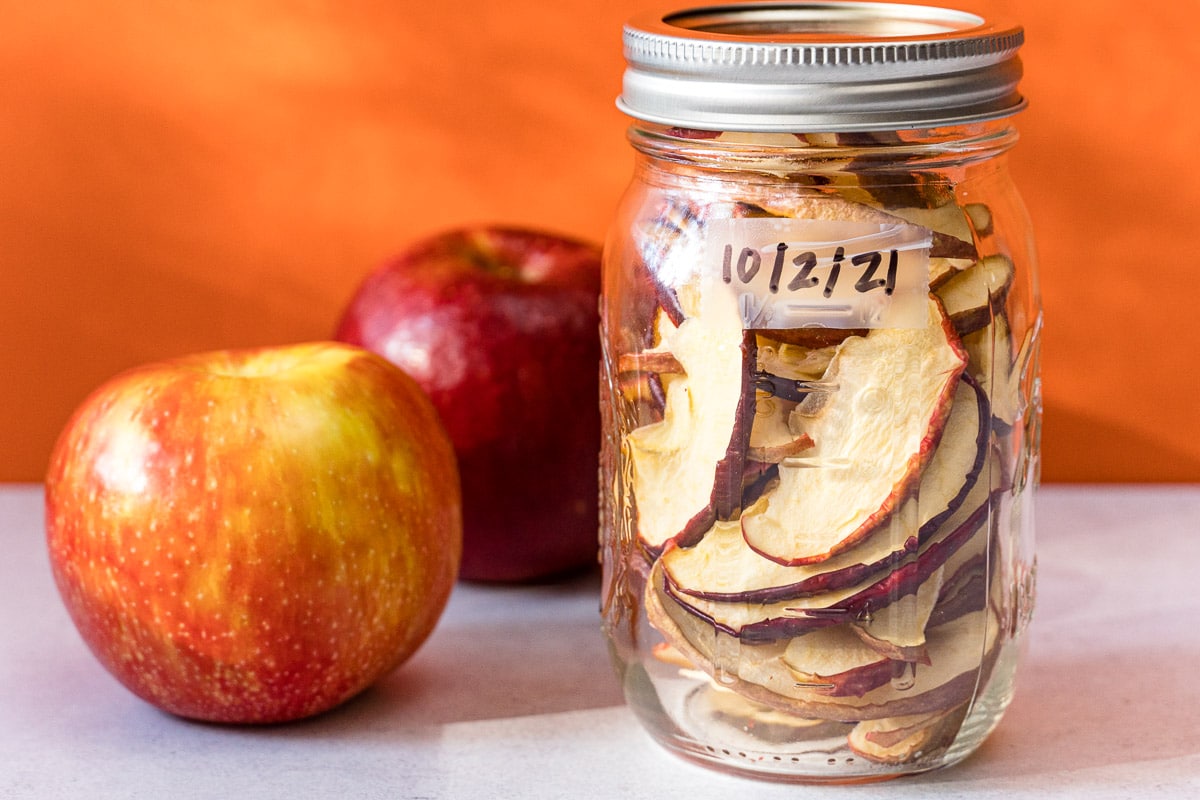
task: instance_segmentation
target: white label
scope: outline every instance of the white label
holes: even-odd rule
[[[924,328],[928,323],[927,305],[931,232],[926,228],[902,223],[778,218],[739,218],[711,220],[705,244],[704,265],[709,281],[736,291],[745,329],[831,328]]]

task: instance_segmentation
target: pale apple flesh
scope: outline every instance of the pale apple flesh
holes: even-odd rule
[[[937,572],[958,549],[977,536],[987,518],[987,504],[966,515],[956,527],[944,524],[936,536],[916,548],[916,553],[891,562],[889,570],[871,572],[857,582],[836,584],[822,591],[784,599],[760,600],[708,599],[703,587],[688,594],[666,576],[666,565],[661,558],[655,566],[664,576],[661,582],[662,591],[674,599],[680,608],[727,634],[746,641],[770,641],[803,634],[822,627],[858,620],[917,590],[919,586]]]
[[[800,685],[804,685],[816,694],[834,697],[853,695],[859,697],[890,682],[897,666],[892,659],[864,643],[847,626],[832,626],[813,631],[805,636],[791,638],[779,659]]]
[[[969,708],[966,703],[947,710],[862,721],[857,724],[847,737],[849,747],[855,752],[875,762],[889,764],[903,764],[917,758],[930,756],[944,750],[952,743]]]
[[[739,524],[726,523],[712,527],[692,546],[667,548],[660,557],[668,579],[682,594],[707,600],[755,603],[770,603],[814,595],[856,584],[897,567],[905,559],[918,553],[920,547],[954,530],[972,517],[970,513],[959,513],[965,503],[972,514],[987,502],[986,482],[979,484],[986,452],[987,428],[986,402],[980,389],[966,377],[960,380],[952,411],[939,445],[922,476],[918,492],[890,524],[857,546],[815,564],[786,565],[764,557],[748,545]],[[765,502],[760,496],[744,507],[743,516],[759,513]]]
[[[967,613],[928,631],[926,649],[928,664],[908,664],[907,671],[891,672],[892,679],[860,693],[831,694],[830,681],[799,681],[784,657],[795,638],[760,643],[740,641],[680,608],[671,596],[652,583],[647,586],[646,609],[651,622],[686,659],[722,684],[757,702],[807,718],[855,722],[949,709],[968,701],[994,655],[999,625],[992,609]],[[858,654],[866,647],[852,632],[837,639]],[[832,663],[852,661],[839,651],[825,656]],[[869,671],[877,670],[878,653],[863,660]],[[873,676],[862,679],[865,686],[878,678]],[[852,677],[841,675],[842,682]],[[901,689],[892,684],[900,681]]]
[[[775,397],[760,391],[755,398],[755,413],[751,427],[747,456],[749,460],[763,463],[778,464],[787,458],[799,455],[813,446],[813,441],[806,432],[792,430],[788,421],[797,403]]]
[[[938,287],[936,291],[944,306],[953,325],[960,336],[965,336],[988,325],[995,315],[1002,313],[1005,300],[1014,279],[1015,269],[1012,260],[1004,255],[996,254],[987,256],[969,268],[957,274]]]
[[[663,420],[635,429],[625,440],[638,508],[638,535],[644,547],[655,553],[671,540],[693,541],[718,519],[726,519],[740,510],[747,439],[750,435],[753,394],[748,385],[756,360],[754,336],[744,333],[736,307],[730,302],[713,301],[701,315],[690,317],[669,332],[663,345],[670,355],[669,362],[662,353],[634,358],[633,361],[670,363],[670,373],[659,373],[665,389]]]
[[[810,395],[793,412],[794,425],[816,443],[802,463],[783,462],[780,469],[780,487],[762,508],[742,517],[746,542],[765,557],[789,565],[819,562],[849,548],[872,532],[903,502],[934,452],[951,407],[955,385],[966,364],[966,355],[937,302],[930,300],[930,324],[924,329],[879,329],[864,337],[853,337],[842,344],[826,372],[827,380],[839,388]]]
[[[851,623],[850,628],[872,650],[887,657],[890,661],[930,663],[926,647],[926,631],[935,606],[940,598],[946,566],[942,565],[929,579],[921,583],[916,592],[905,595],[875,612]]]

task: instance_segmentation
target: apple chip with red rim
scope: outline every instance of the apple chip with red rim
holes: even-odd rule
[[[756,360],[754,335],[743,330],[734,295],[713,292],[700,303],[699,313],[663,333],[661,360],[671,356],[672,372],[660,373],[665,396],[662,420],[633,430],[623,442],[631,464],[639,540],[652,553],[674,538],[691,543],[706,531],[717,518],[728,519],[740,511],[745,461],[754,407],[753,373]]]
[[[851,337],[842,344],[827,370],[824,382],[838,388],[809,394],[793,413],[793,429],[807,433],[815,445],[799,459],[785,459],[779,467],[779,487],[769,494],[765,505],[742,516],[742,529],[748,545],[765,557],[789,566],[823,561],[855,545],[879,527],[908,496],[936,448],[951,407],[955,388],[968,358],[938,299],[929,297],[929,325],[919,329],[875,329],[863,337]]]
[[[764,557],[747,544],[738,521],[717,523],[693,546],[665,548],[661,558],[667,578],[681,594],[706,600],[762,604],[808,596],[853,585],[899,566],[906,557],[917,553],[919,545],[929,543],[957,527],[958,511],[968,499],[986,463],[988,423],[987,401],[977,384],[965,375],[959,380],[952,409],[936,451],[922,475],[918,492],[888,524],[856,546],[815,564],[785,565]],[[758,514],[765,501],[761,498],[746,506],[745,515]],[[974,509],[987,500],[986,484],[972,501]]]
[[[906,549],[903,558],[892,561],[888,570],[868,575],[855,582],[829,580],[823,590],[787,598],[767,600],[753,597],[712,599],[689,594],[672,581],[666,570],[667,560],[661,557],[650,571],[649,580],[680,609],[712,627],[747,643],[773,641],[804,634],[823,627],[859,620],[918,590],[922,584],[936,574],[959,549],[978,538],[991,508],[985,493],[982,505],[962,508],[940,527],[936,535],[920,545],[915,555]],[[666,550],[665,556],[679,544],[673,542]],[[818,582],[823,576],[818,572],[813,581]]]
[[[832,694],[831,680],[802,681],[797,678],[796,664],[790,665],[784,660],[790,646],[797,656],[793,638],[762,642],[741,641],[685,610],[669,593],[663,591],[660,574],[651,573],[645,596],[646,610],[651,622],[686,659],[743,697],[806,718],[858,722],[863,720],[933,712],[952,708],[968,701],[989,672],[997,651],[999,622],[991,607],[965,614],[928,631],[926,644],[927,664],[909,665],[907,688],[898,691],[890,680],[869,689],[863,687],[878,681],[879,659],[864,655],[863,644],[855,635],[839,636],[834,646],[848,648],[821,656],[830,664],[849,664],[837,677],[847,689],[843,694]],[[854,675],[855,669],[866,669],[866,674]]]

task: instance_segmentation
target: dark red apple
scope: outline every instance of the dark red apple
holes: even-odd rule
[[[415,243],[368,276],[351,299],[336,330],[335,338],[379,352],[412,375],[432,399],[450,435],[459,460],[464,500],[464,550],[460,576],[471,581],[522,581],[551,577],[596,563],[598,548],[597,479],[600,441],[598,301],[600,286],[600,247],[590,243],[529,229],[487,227],[443,232]]]

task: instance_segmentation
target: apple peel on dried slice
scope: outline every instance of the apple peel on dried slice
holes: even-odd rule
[[[979,259],[973,226],[966,210],[951,199],[938,204],[926,206],[898,205],[883,205],[883,210],[910,223],[932,231],[932,242],[930,254],[930,287],[936,287],[960,273],[973,267]]]
[[[984,608],[987,602],[990,572],[1001,559],[994,550],[1000,526],[993,520],[953,553],[943,565],[943,579],[933,611],[926,625],[930,629],[946,623],[964,614]],[[1003,504],[1003,496],[1012,489],[998,463],[998,456],[994,456],[990,473],[973,488],[967,503],[976,506],[984,505],[991,517]]]
[[[960,336],[984,328],[1002,309],[1015,275],[1015,268],[1011,259],[1001,253],[986,256],[973,266],[955,275],[935,290]]]
[[[994,561],[988,558],[989,535],[977,535],[973,540],[963,547],[949,559],[943,569],[943,577],[936,600],[926,624],[927,631],[965,614],[983,609],[986,605],[989,582],[989,567]]]
[[[906,206],[886,208],[887,213],[901,218],[911,223],[932,230],[935,235],[934,252],[943,254],[943,257],[956,261],[958,269],[963,269],[974,263],[977,257],[972,226],[965,210],[955,202],[947,202],[940,205],[929,207]]]
[[[756,396],[755,409],[746,458],[752,461],[776,465],[787,458],[796,456],[812,447],[813,442],[807,433],[793,431],[788,424],[789,417],[796,404],[759,392]]]
[[[853,752],[877,763],[896,765],[931,756],[946,749],[954,740],[968,711],[968,705],[964,704],[947,710],[858,722],[847,736],[847,744]]]
[[[987,407],[980,389],[965,376],[960,379],[952,410],[936,451],[925,470],[916,497],[906,502],[913,507],[896,516],[898,529],[878,532],[857,546],[818,563],[787,566],[766,558],[749,547],[737,522],[716,523],[694,546],[667,548],[662,555],[663,568],[672,586],[681,594],[705,600],[764,604],[799,598],[858,584],[899,565],[905,557],[916,554],[921,545],[933,542],[938,532],[949,533],[969,517],[955,514],[969,498],[985,464],[987,447]],[[761,498],[745,509],[744,514],[758,513],[766,501]],[[975,494],[977,507],[986,497],[986,489]]]
[[[701,233],[703,211],[696,204],[671,198],[666,201],[655,216],[638,224],[634,230],[637,259],[636,269],[642,279],[649,283],[658,306],[674,325],[680,325],[689,315],[688,298],[681,297],[677,287],[687,285],[692,282],[701,259],[703,244]]]
[[[963,337],[963,343],[970,357],[968,369],[976,378],[988,396],[994,418],[1010,429],[1024,414],[1026,401],[1021,392],[1022,384],[1037,356],[1037,330],[1034,325],[1027,329],[1016,352],[1008,317],[998,313],[990,324]]]
[[[845,696],[861,696],[891,681],[896,667],[892,659],[866,644],[846,624],[825,628],[791,639],[779,658],[798,683],[818,694],[832,697]]]
[[[793,427],[808,434],[816,444],[803,463],[782,462],[779,487],[768,495],[765,507],[742,516],[742,531],[749,546],[767,558],[789,566],[820,562],[848,549],[876,530],[905,499],[914,487],[937,446],[950,411],[957,381],[966,365],[967,356],[938,299],[929,296],[929,325],[920,329],[874,329],[865,337],[852,337],[843,343],[824,377],[838,389],[810,394],[793,412]]]
[[[904,596],[862,619],[849,623],[849,627],[871,650],[894,661],[906,662],[929,663],[926,641],[926,628],[940,595],[945,569],[944,565],[919,586],[916,592]]]
[[[969,514],[960,510],[950,522],[941,526],[936,537],[922,544],[915,557],[906,557],[891,571],[868,575],[865,579],[811,594],[768,602],[752,598],[741,600],[712,600],[687,593],[670,579],[666,572],[669,554],[677,544],[668,547],[649,573],[648,582],[655,585],[682,610],[715,629],[749,643],[774,641],[801,635],[819,628],[860,619],[915,591],[938,570],[957,549],[976,535],[987,515],[988,507],[986,503]]]
[[[746,452],[753,414],[754,396],[751,378],[756,360],[754,335],[744,332],[734,296],[712,293],[702,306],[701,312],[665,333],[658,358],[672,357],[681,367],[681,371],[661,375],[666,396],[662,420],[632,430],[623,442],[630,461],[639,540],[652,553],[674,538],[691,542],[709,528],[715,519],[732,517],[740,510]]]
[[[801,714],[850,722],[923,713],[955,707],[969,700],[990,668],[999,632],[999,621],[991,608],[966,615],[930,631],[928,637],[929,664],[908,665],[906,688],[897,690],[890,681],[860,695],[829,696],[797,683],[794,674],[782,661],[779,651],[788,647],[783,643],[758,647],[744,647],[739,676],[743,687],[750,683],[767,690],[769,695],[752,694],[754,699],[783,708],[796,708]]]
[[[651,624],[691,662],[724,686],[753,701],[806,718],[849,722],[932,712],[952,708],[970,700],[995,655],[999,622],[991,608],[966,614],[928,632],[929,665],[909,665],[911,681],[905,690],[894,689],[890,682],[856,696],[830,697],[814,687],[799,683],[782,658],[790,643],[788,639],[763,643],[743,642],[688,612],[662,588],[661,575],[653,571],[645,593],[645,608]]]
[[[920,521],[919,535],[921,542],[927,541],[938,527],[953,517],[964,504],[986,468],[989,451],[990,407],[985,393],[976,381],[964,372],[959,378],[950,412],[934,452],[922,475],[916,494],[906,502],[917,504],[916,516]]]

